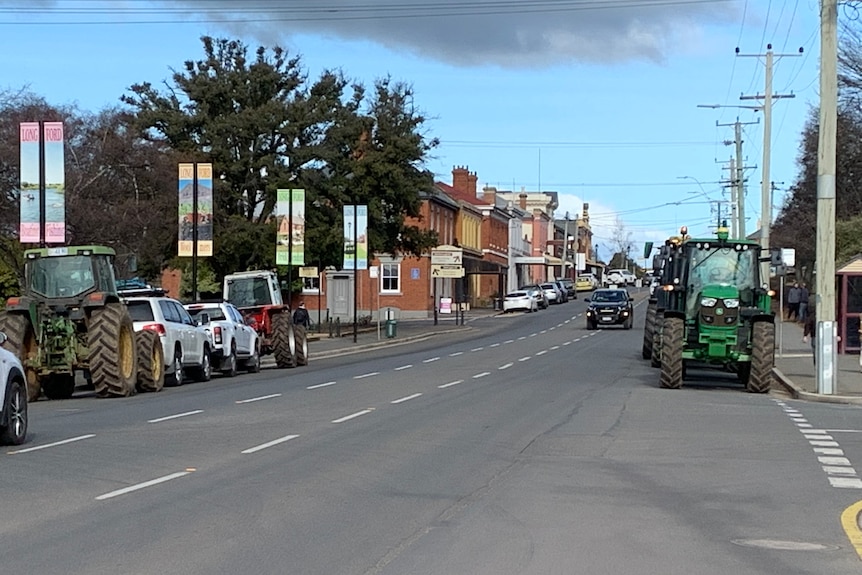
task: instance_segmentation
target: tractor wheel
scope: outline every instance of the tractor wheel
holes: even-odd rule
[[[0,312],[0,330],[6,334],[7,338],[4,347],[18,357],[24,365],[28,397],[28,401],[32,402],[37,401],[41,393],[41,386],[35,370],[27,365],[28,361],[34,359],[38,356],[38,343],[35,336],[35,332],[31,325],[27,315],[15,313]]]
[[[651,363],[651,367],[658,368],[661,366],[662,335],[662,331],[664,326],[664,316],[656,313],[656,316],[653,331],[653,336],[651,350],[651,355],[650,359]]]
[[[296,366],[308,366],[308,347],[307,330],[305,326],[301,325],[293,325],[296,343]]]
[[[91,314],[88,336],[90,356],[89,360],[91,376],[97,397],[125,397],[134,393],[137,377],[137,364],[135,335],[132,321],[125,305],[118,303],[111,303],[102,308],[94,310]]]
[[[677,389],[681,388],[684,374],[684,364],[682,356],[684,332],[684,321],[679,318],[671,317],[664,320],[662,339],[660,384],[661,388]]]
[[[289,316],[284,313],[277,313],[272,316],[272,339],[276,364],[278,368],[291,368],[296,367],[296,342],[295,338],[294,327],[290,322]]]
[[[642,351],[642,358],[646,360],[651,359],[652,354],[653,336],[655,328],[655,322],[656,312],[654,303],[650,303],[647,309],[644,328]]]
[[[752,337],[752,352],[749,376],[746,383],[746,390],[753,393],[765,393],[770,390],[772,382],[772,371],[774,364],[775,328],[773,323],[764,321],[754,322]]]
[[[159,335],[155,332],[148,330],[143,330],[135,333],[137,344],[137,359],[138,377],[137,390],[141,392],[158,392],[164,387],[165,379],[165,364],[163,347]]]
[[[50,399],[68,399],[72,397],[75,389],[75,378],[73,374],[52,374],[42,378],[41,382],[43,391],[46,397]]]

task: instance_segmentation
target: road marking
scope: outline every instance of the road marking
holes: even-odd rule
[[[414,393],[414,394],[391,401],[391,404],[399,404],[419,397],[423,395],[422,393]]]
[[[857,473],[853,467],[839,466],[822,466],[824,472],[830,475],[839,475],[855,477]]]
[[[831,429],[827,430],[822,430],[823,433],[862,433],[862,430],[848,429]]]
[[[809,440],[809,442],[812,446],[823,447],[839,447],[839,443],[834,441],[821,441]]]
[[[489,344],[489,348],[493,348],[497,347],[501,345],[500,343],[495,343],[490,345]]]
[[[820,440],[834,440],[833,436],[828,435],[818,434],[806,434],[803,436],[807,439]]]
[[[204,411],[202,410],[194,410],[192,411],[186,412],[154,419],[148,421],[148,423],[156,423],[174,419],[185,417],[201,413]]]
[[[533,333],[528,336],[530,337],[536,337],[537,335],[537,333]]]
[[[821,457],[817,457],[819,462],[824,465],[835,465],[850,466],[851,464],[848,458],[844,457],[834,457],[825,456]]]
[[[539,333],[544,334],[548,332],[547,328],[546,330],[543,330]]]
[[[435,357],[431,358],[423,360],[423,363],[429,363],[437,361],[441,358],[439,357]]]
[[[460,352],[454,352],[448,355],[451,357],[455,357],[463,354],[465,352]]]
[[[49,448],[83,440],[95,437],[95,434],[87,434],[47,444],[12,451],[6,452],[9,454],[18,454],[36,451]]]
[[[255,402],[275,398],[282,396],[279,392],[275,394],[273,394],[262,396],[256,397],[248,399],[235,401],[238,404],[242,404]]]
[[[490,375],[490,372],[483,372],[472,376],[473,379],[477,379]]]
[[[829,482],[833,487],[842,488],[862,489],[862,479],[857,478],[853,477],[829,477]]]
[[[480,351],[484,349],[484,347],[477,347],[479,348],[475,348],[471,349],[471,352],[475,352]]]
[[[509,368],[514,364],[510,362],[499,367],[498,366],[498,370],[504,370]]]
[[[136,491],[189,475],[192,471],[181,471],[148,481],[133,485],[98,496],[94,499],[99,500],[105,500],[130,493]]]
[[[358,417],[371,413],[374,409],[369,408],[341,418],[331,421],[336,424],[345,422]]]
[[[265,443],[242,451],[241,454],[249,454],[283,443],[299,437],[299,435],[290,435],[274,440]]]
[[[561,347],[559,345],[555,345],[550,348],[550,350],[557,350]]]
[[[817,447],[812,450],[816,453],[824,455],[837,456],[844,455],[844,451],[839,448],[827,448]]]
[[[336,384],[336,381],[331,381],[325,383],[309,386],[305,389],[310,390],[317,389],[326,387],[331,386]]]
[[[541,350],[534,355],[539,356],[546,354],[547,352],[547,350]]]
[[[573,342],[569,341],[567,341],[563,343],[563,346],[567,346],[571,344]]]
[[[354,379],[361,379],[379,375],[379,372],[371,372],[365,374],[354,376],[353,380]]]
[[[523,357],[518,360],[520,362],[522,362],[527,361],[531,359],[531,356],[526,356],[528,357]]]
[[[521,336],[517,338],[518,341],[525,340],[526,338],[526,336]]]
[[[463,383],[463,380],[458,380],[444,384],[438,385],[438,389],[443,389]]]
[[[811,428],[813,429],[800,429],[800,431],[804,434],[827,434],[827,430],[819,429],[815,429]]]
[[[571,321],[572,320],[568,319],[563,323],[567,324],[571,322]]]
[[[409,369],[413,367],[411,363],[407,365],[402,366],[395,368],[394,367],[394,371],[399,371]]]
[[[580,337],[579,338],[575,338],[574,340],[571,341],[576,342],[581,341],[582,338]]]
[[[798,427],[801,428],[809,428],[814,427],[810,424],[808,423],[804,423],[802,424],[798,424]]]
[[[845,532],[851,544],[856,551],[860,559],[862,559],[862,530],[860,530],[858,522],[858,517],[862,508],[862,500],[845,509],[841,515],[841,522]]]
[[[503,342],[505,344],[509,344],[514,342],[514,340],[512,339],[510,339]]]

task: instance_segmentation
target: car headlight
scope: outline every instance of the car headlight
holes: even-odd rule
[[[717,299],[713,297],[705,297],[701,299],[701,306],[706,307],[714,307],[717,303]]]
[[[725,307],[730,309],[739,307],[739,300],[734,298],[735,299],[724,299],[723,302]]]

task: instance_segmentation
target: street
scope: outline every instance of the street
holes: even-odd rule
[[[862,499],[862,486],[826,473],[832,457],[843,457],[862,470],[862,414],[858,407],[794,401],[778,394],[747,394],[729,374],[694,374],[679,391],[658,388],[658,372],[639,357],[645,304],[637,306],[634,329],[586,330],[581,300],[536,313],[487,317],[475,322],[473,330],[395,348],[317,360],[301,370],[269,370],[235,379],[218,379],[120,400],[76,399],[33,403],[29,439],[23,446],[2,450],[0,498],[0,562],[5,573],[62,574],[490,574],[844,574],[862,569],[841,516],[845,509]]]

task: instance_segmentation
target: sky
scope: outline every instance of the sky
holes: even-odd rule
[[[72,104],[93,112],[118,104],[134,83],[163,84],[185,61],[202,58],[201,35],[241,39],[252,48],[279,46],[300,57],[312,80],[331,68],[368,85],[385,76],[413,85],[416,105],[428,119],[427,134],[441,140],[426,164],[439,181],[451,183],[451,168],[462,165],[477,173],[479,186],[496,186],[499,190],[557,191],[561,202],[556,217],[579,214],[585,202],[589,204],[595,243],[606,260],[622,239],[633,243],[633,258],[647,241],[661,243],[685,224],[693,235],[710,235],[721,218],[730,220],[729,159],[735,154],[733,122],[741,121],[746,185],[744,209],[748,234],[760,227],[764,140],[762,99],[740,99],[765,94],[765,53],[771,44],[774,53],[773,102],[769,181],[774,182],[773,219],[799,172],[797,160],[802,130],[811,110],[819,106],[819,0],[242,0],[0,0],[0,90],[27,88],[55,105]],[[839,19],[854,17],[840,10]]]

